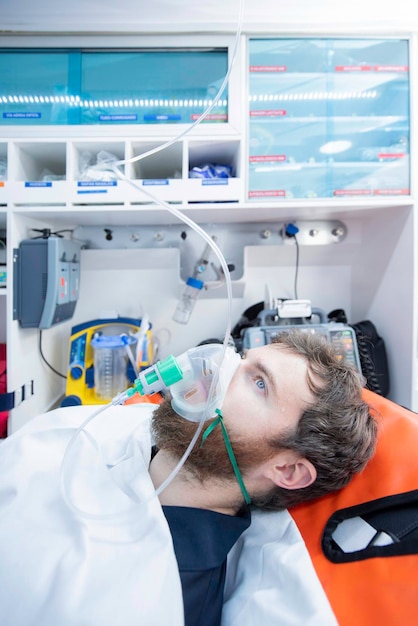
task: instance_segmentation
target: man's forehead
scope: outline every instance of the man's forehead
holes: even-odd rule
[[[301,384],[308,389],[308,380],[311,376],[308,363],[304,356],[290,349],[285,345],[278,343],[275,343],[251,349],[250,348],[248,357],[252,363],[272,379],[285,382],[287,387],[291,381],[297,385]]]
[[[280,353],[283,354],[295,355],[290,351],[283,345],[279,343],[270,343],[272,344],[267,344],[263,346],[252,348],[247,351],[247,354],[251,354],[252,356],[257,357],[269,356]]]

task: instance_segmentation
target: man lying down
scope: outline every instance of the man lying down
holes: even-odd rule
[[[94,407],[63,407],[32,420],[0,445],[0,589],[1,623],[10,626],[178,626],[215,626],[221,623],[227,553],[251,522],[251,509],[277,511],[341,488],[364,467],[374,452],[377,427],[361,395],[362,380],[354,369],[341,361],[324,338],[295,331],[279,335],[271,345],[249,350],[239,364],[214,417],[204,423],[199,439],[178,473],[157,498],[155,492],[172,472],[196,431],[197,424],[177,415],[168,397],[160,406],[142,404],[110,407],[80,430],[80,426]]]

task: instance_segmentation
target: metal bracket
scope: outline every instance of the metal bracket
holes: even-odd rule
[[[180,253],[180,268],[181,278],[185,280],[196,273],[196,269],[203,263],[198,273],[204,273],[202,281],[219,281],[220,275],[219,263],[214,252],[196,231],[184,225],[175,224],[164,226],[118,226],[114,227],[80,226],[73,231],[73,238],[84,242],[88,249],[178,248]],[[295,239],[299,245],[327,245],[339,243],[344,240],[347,234],[347,227],[341,221],[335,220],[292,221],[291,222],[204,224],[199,225],[217,244],[231,270],[231,280],[240,280],[244,273],[244,248],[249,246],[294,245]],[[290,223],[297,232],[290,238],[285,232]]]

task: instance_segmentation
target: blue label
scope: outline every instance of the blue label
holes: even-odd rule
[[[181,115],[177,114],[147,114],[145,115],[144,116],[144,121],[180,121],[181,119]]]
[[[77,190],[77,193],[80,194],[92,194],[107,193],[108,190],[106,189],[87,189],[83,190]]]
[[[29,118],[36,118],[38,119],[42,117],[42,114],[38,112],[3,112],[3,118],[22,118],[26,119]]]
[[[90,187],[117,186],[117,181],[78,181],[77,183],[78,187]]]
[[[228,185],[228,179],[222,178],[218,179],[202,179],[202,185]]]
[[[50,181],[29,181],[25,182],[25,187],[52,187],[52,182]]]
[[[155,186],[160,185],[169,185],[169,180],[165,179],[152,179],[148,180],[144,180],[142,181],[142,185],[146,186],[147,185],[151,185]]]
[[[138,117],[136,114],[112,114],[110,115],[104,114],[100,115],[99,116],[99,120],[102,121],[137,121]]]

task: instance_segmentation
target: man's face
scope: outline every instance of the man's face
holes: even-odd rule
[[[276,454],[267,441],[294,429],[304,408],[312,399],[307,382],[307,366],[303,358],[277,345],[269,345],[247,351],[229,386],[221,409],[224,420],[238,464],[243,474],[260,465]],[[171,407],[170,402],[166,400],[154,413],[153,430],[157,446],[168,451],[177,459],[181,457],[197,428],[197,424],[178,416]],[[201,479],[217,477],[224,479],[235,478],[219,426],[207,437],[203,447],[196,444],[187,461],[187,467],[196,473]]]
[[[240,437],[255,439],[276,436],[284,431],[293,431],[303,410],[313,399],[307,383],[308,367],[303,358],[278,345],[274,344],[248,350],[229,386],[222,408],[225,425]]]

